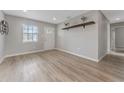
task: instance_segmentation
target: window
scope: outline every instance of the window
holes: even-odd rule
[[[29,25],[23,25],[23,42],[37,42],[38,40],[38,27],[37,26]]]

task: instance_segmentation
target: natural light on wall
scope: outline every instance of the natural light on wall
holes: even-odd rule
[[[26,42],[37,42],[38,40],[38,27],[33,25],[29,25],[23,24],[23,40],[24,44]]]

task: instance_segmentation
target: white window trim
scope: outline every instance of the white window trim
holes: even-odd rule
[[[22,42],[25,43],[34,43],[38,42],[38,27],[35,25],[34,25],[23,24],[22,27]],[[28,26],[37,27],[37,33],[34,33],[35,34],[37,34],[37,40],[33,40],[33,36],[33,32],[31,33],[27,33],[29,32],[25,33],[26,34],[32,34],[32,40],[24,40],[24,26],[25,25],[27,26],[30,27]]]

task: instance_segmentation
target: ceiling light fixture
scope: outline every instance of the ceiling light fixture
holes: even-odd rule
[[[116,18],[116,20],[120,20],[120,18]]]
[[[56,19],[57,21],[56,17],[53,17],[54,22]]]
[[[23,10],[23,12],[27,12],[27,10]]]

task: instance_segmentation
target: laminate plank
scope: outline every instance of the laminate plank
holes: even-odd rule
[[[6,58],[0,66],[0,81],[3,82],[109,82],[124,81],[124,57],[117,56],[113,55],[108,55],[101,60],[101,62],[97,63],[86,59],[75,56],[61,51],[56,50],[53,50],[49,51],[35,53],[22,55],[10,57]]]

